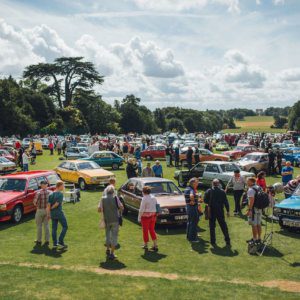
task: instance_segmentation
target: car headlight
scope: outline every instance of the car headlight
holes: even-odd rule
[[[7,206],[6,204],[1,204],[0,206],[0,210],[6,210]]]
[[[167,208],[161,208],[161,210],[160,214],[164,215],[168,215],[169,213],[169,209]]]
[[[91,180],[92,182],[96,182],[97,181],[97,177],[92,177]]]

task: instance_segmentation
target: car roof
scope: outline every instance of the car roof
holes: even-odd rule
[[[12,178],[21,179],[32,178],[38,176],[54,174],[56,174],[55,171],[47,170],[35,170],[37,171],[19,172],[15,173],[6,175],[5,176],[1,176],[0,178]]]
[[[168,179],[156,177],[133,177],[135,178],[130,178],[136,181],[138,181],[144,183],[161,182],[173,182],[173,181]]]
[[[246,153],[246,157],[248,155],[266,155],[267,157],[268,153],[262,152],[252,152],[247,154]]]
[[[222,161],[202,161],[204,162],[200,162],[199,164],[208,163],[217,165],[226,164],[231,164],[236,162]]]

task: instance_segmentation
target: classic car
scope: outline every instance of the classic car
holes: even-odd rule
[[[124,206],[124,211],[125,215],[128,211],[138,212],[142,199],[142,190],[144,186],[150,186],[152,189],[151,193],[155,196],[161,209],[161,213],[157,216],[157,224],[180,224],[186,222],[187,218],[185,199],[183,194],[179,188],[170,180],[162,178],[149,177],[147,178],[133,178],[129,179],[126,183],[122,185],[118,192],[120,199]],[[129,189],[130,183],[134,184],[133,189]]]
[[[200,161],[229,161],[229,157],[225,155],[221,154],[216,154],[206,149],[199,149],[200,155]],[[183,166],[187,165],[186,154],[188,148],[182,148],[181,152],[179,156],[181,165]],[[194,156],[193,157],[193,163],[195,163]],[[195,150],[194,148],[193,151]]]
[[[291,140],[283,140],[282,143],[283,144],[287,146],[288,147],[295,147],[295,145],[293,141]]]
[[[258,151],[257,147],[252,145],[238,145],[238,146],[233,149],[234,150],[228,151],[223,152],[223,154],[228,156],[231,158],[229,159],[235,160],[239,159],[247,154],[247,153],[256,152]]]
[[[273,143],[272,145],[272,149],[275,150],[279,149],[280,151],[284,151],[289,148],[288,147],[286,144],[280,143]]]
[[[165,158],[166,152],[166,147],[164,146],[160,146],[150,145],[150,146],[145,149],[146,150],[141,151],[141,157],[147,159],[147,160],[151,160],[161,158]]]
[[[285,159],[285,161],[289,161],[294,165],[299,166],[300,164],[300,147],[294,147],[292,148],[287,148],[283,153],[283,159]]]
[[[66,159],[76,159],[85,158],[89,156],[88,153],[87,148],[83,147],[70,147],[66,149],[65,154]]]
[[[22,141],[22,147],[26,148],[25,149],[29,147],[29,145],[32,140],[32,138],[24,138]]]
[[[13,162],[4,157],[0,157],[0,175],[12,173],[16,171],[17,169],[16,164]]]
[[[54,171],[31,171],[27,172],[21,172],[13,174],[6,175],[0,177],[0,221],[4,221],[11,220],[16,223],[20,222],[24,214],[28,214],[36,209],[33,204],[33,200],[36,193],[39,189],[39,185],[41,181],[47,181],[49,186],[49,190],[54,190],[56,183],[59,179]]]
[[[14,162],[15,160],[15,156],[14,156],[8,152],[8,151],[4,149],[0,149],[0,157],[4,157],[8,159],[9,160]]]
[[[255,152],[247,154],[238,161],[236,163],[242,170],[250,172],[256,174],[261,171],[263,171],[267,172],[268,168],[269,161],[268,157],[268,153],[258,152]]]
[[[124,161],[124,158],[115,153],[111,151],[96,151],[98,152],[94,152],[90,157],[86,158],[84,158],[84,160],[93,161],[95,162],[102,167],[110,167],[114,170],[120,169],[118,168],[123,165]]]
[[[218,151],[224,151],[229,150],[229,145],[225,142],[219,142],[218,144],[217,142],[215,149]]]
[[[80,160],[71,160],[69,161],[62,162],[59,166],[54,169],[60,178],[64,181],[73,183],[78,184],[81,190],[85,190],[89,186],[104,185],[104,186],[108,185],[110,179],[116,177],[113,173],[103,169],[96,163],[92,161]]]
[[[178,182],[179,187],[185,187],[191,178],[196,177],[200,179],[200,184],[206,186],[210,186],[214,178],[219,179],[221,185],[224,189],[227,184],[233,175],[234,174],[234,170],[238,169],[240,170],[239,166],[236,163],[219,161],[204,161],[206,162],[201,162],[197,164],[190,170],[179,170],[175,171],[174,177]],[[241,170],[241,176],[246,178],[255,176],[253,173],[247,172]]]
[[[284,200],[277,204],[275,204],[273,211],[274,216],[277,216],[279,220],[279,223],[282,228],[299,229],[300,229],[300,186],[298,186],[294,193],[291,197]]]
[[[45,149],[49,149],[49,139],[47,138],[42,138],[40,139],[42,143],[42,148]]]

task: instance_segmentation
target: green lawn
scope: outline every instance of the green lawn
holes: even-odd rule
[[[185,240],[185,227],[158,227],[160,253],[145,255],[141,249],[142,239],[141,226],[136,222],[137,216],[130,213],[124,221],[119,240],[121,246],[117,253],[119,262],[105,262],[104,232],[98,229],[97,204],[101,196],[101,189],[83,192],[81,202],[76,204],[65,204],[64,208],[69,224],[69,230],[66,237],[66,242],[69,246],[69,250],[63,253],[45,249],[36,249],[33,244],[35,237],[35,224],[33,215],[27,216],[21,224],[15,225],[8,222],[0,224],[0,299],[58,299],[98,299],[106,296],[118,299],[124,298],[133,299],[149,299],[161,295],[165,298],[191,299],[193,293],[198,293],[197,299],[219,298],[252,299],[299,299],[299,294],[256,285],[256,283],[281,280],[296,281],[300,284],[300,245],[299,234],[284,232],[275,224],[274,250],[269,249],[264,257],[248,256],[245,240],[250,237],[250,229],[244,218],[232,217],[227,221],[232,241],[232,249],[227,249],[220,231],[217,226],[217,242],[220,247],[216,249],[210,248],[208,222],[202,219],[200,223],[202,243],[192,246]],[[50,157],[46,152],[38,158],[35,169],[51,169],[59,163],[58,156]],[[120,170],[116,172],[118,186],[125,181],[125,170]],[[175,168],[166,168],[163,162],[166,177],[172,179]],[[281,178],[268,178],[269,182],[278,182]],[[115,270],[115,274],[107,274],[102,270]],[[148,274],[151,278],[145,278],[142,274]],[[152,278],[159,276],[164,278]]]
[[[237,128],[235,129],[231,129],[223,130],[223,132],[231,133],[252,132],[264,132],[279,133],[286,132],[286,129],[275,129],[270,126],[274,124],[274,118],[271,116],[249,116],[244,118],[244,120],[240,121],[236,120],[235,123]]]

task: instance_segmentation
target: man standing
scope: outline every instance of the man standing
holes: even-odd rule
[[[278,174],[281,174],[282,170],[282,154],[279,148],[278,148],[276,152],[276,158],[277,164]]]
[[[154,163],[156,164],[152,167],[152,169],[155,175],[155,177],[158,177],[163,178],[163,170],[161,165],[159,161],[158,160]]]
[[[195,149],[194,156],[195,164],[198,164],[200,161],[200,152],[198,146],[196,146]]]
[[[201,198],[201,194],[200,196],[197,191],[199,182],[197,178],[192,178],[189,182],[189,186],[185,189],[184,193],[188,218],[187,223],[187,239],[192,243],[196,243],[200,241],[197,238],[197,227],[199,220],[199,207],[198,207],[200,203],[199,199]]]
[[[211,245],[214,246],[216,245],[216,238],[215,234],[216,220],[217,220],[223,233],[225,241],[227,246],[231,247],[227,224],[226,223],[224,213],[224,206],[226,209],[228,218],[230,216],[229,211],[229,203],[225,191],[220,188],[220,183],[218,179],[214,179],[212,183],[212,188],[206,191],[204,198],[204,202],[208,205],[209,216],[210,238]]]
[[[281,171],[282,178],[282,182],[284,186],[288,184],[287,183],[293,179],[293,174],[294,170],[292,166],[291,167],[291,162],[289,161],[287,161],[285,165],[286,166],[282,168],[282,173]]]
[[[166,151],[166,163],[167,167],[170,167],[171,163],[171,150],[169,144],[166,148],[165,153]]]
[[[186,154],[186,158],[189,171],[192,167],[193,151],[191,146],[189,146]]]
[[[272,149],[269,149],[268,152],[269,163],[268,166],[268,171],[269,175],[273,175],[274,174],[275,164],[275,154]]]
[[[49,225],[48,221],[47,212],[47,206],[49,195],[52,193],[47,189],[49,184],[45,181],[40,181],[41,190],[37,192],[34,198],[33,203],[36,207],[37,208],[35,216],[35,219],[37,227],[37,237],[36,242],[35,240],[36,245],[41,246],[42,242],[42,228],[44,225],[45,243],[44,245],[49,245],[50,235]]]
[[[262,213],[262,209],[257,209],[259,208],[254,207],[255,199],[255,197],[260,187],[256,185],[256,178],[252,177],[247,179],[248,190],[247,194],[248,198],[248,204],[249,208],[247,213],[248,217],[248,222],[252,227],[252,239],[247,241],[249,243],[261,244],[261,229]]]
[[[22,160],[23,172],[25,172],[29,171],[29,158],[25,150],[22,155]]]
[[[155,177],[155,175],[151,167],[151,163],[148,162],[146,167],[143,169],[142,173],[142,177]]]
[[[174,150],[174,154],[175,166],[177,169],[179,166],[179,157],[180,151],[178,146],[176,146]]]

